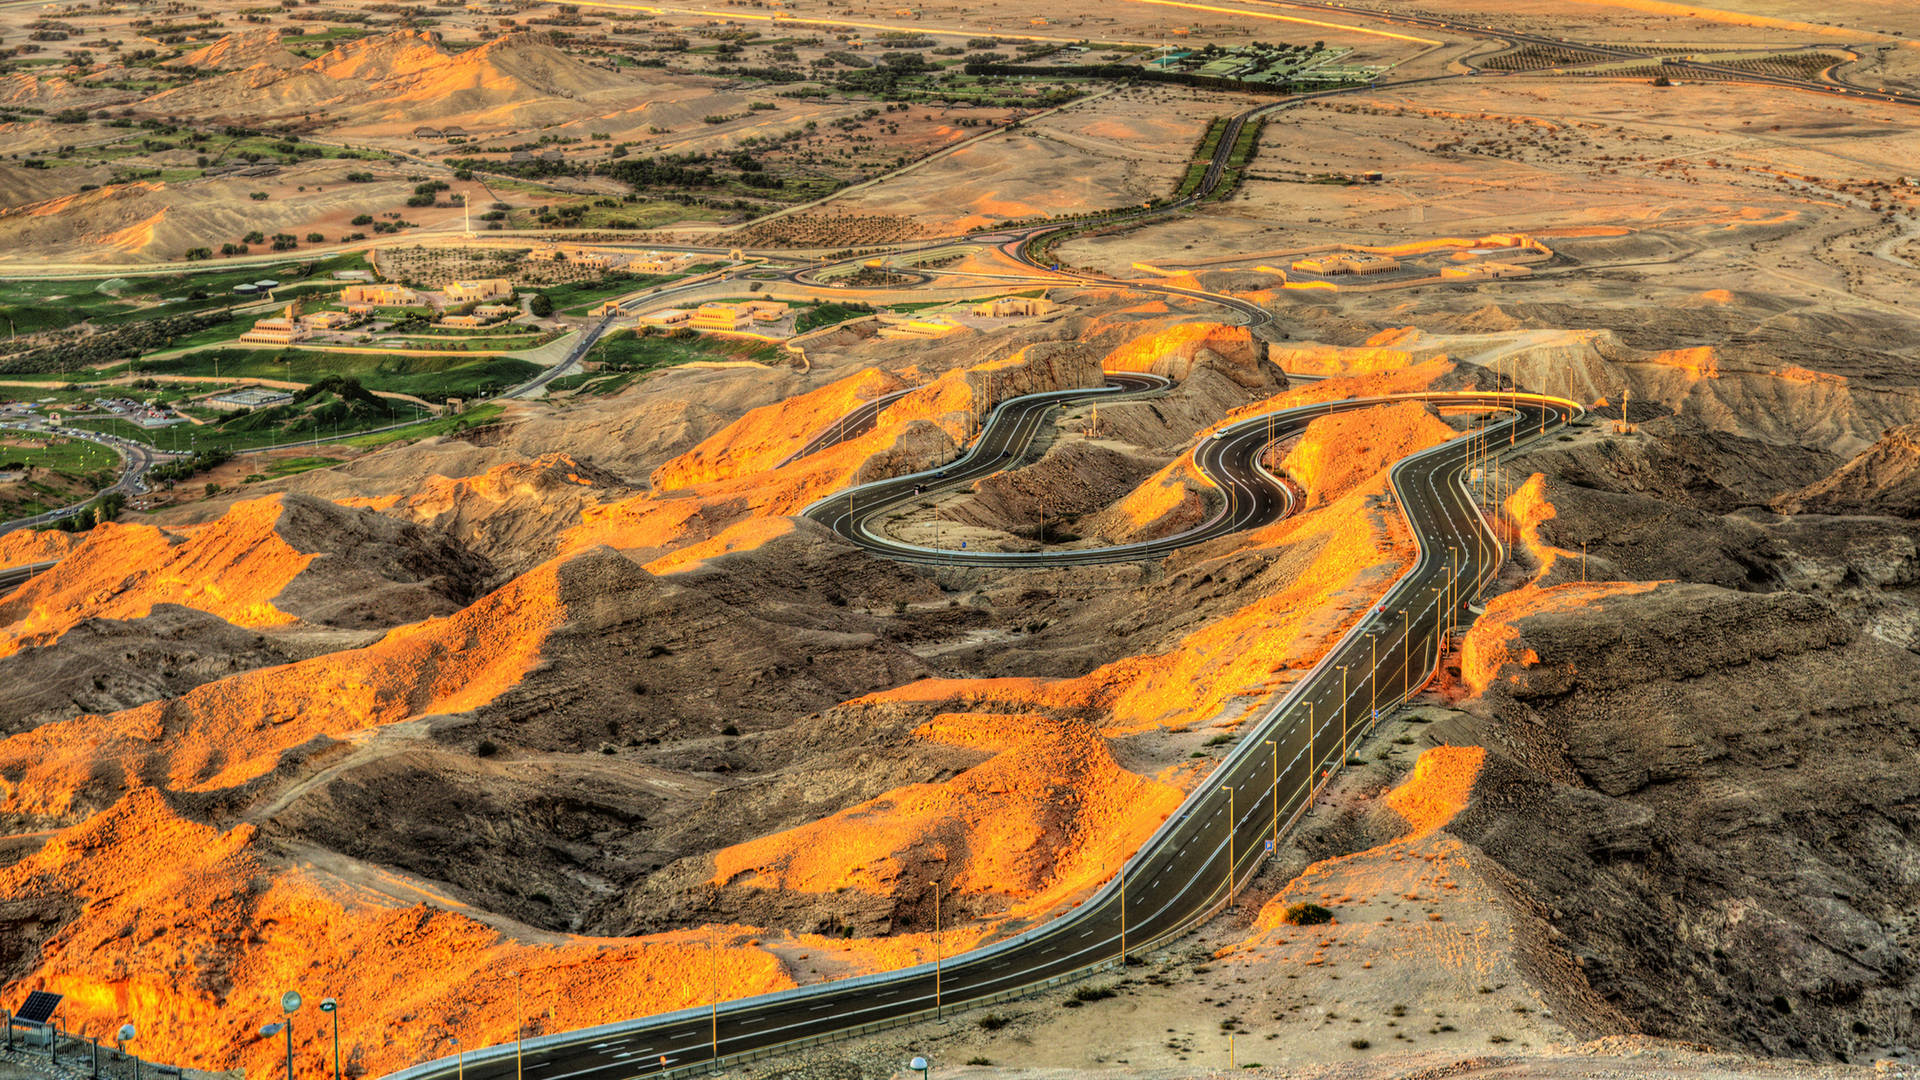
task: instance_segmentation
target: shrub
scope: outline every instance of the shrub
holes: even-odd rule
[[[990,1013],[978,1019],[978,1025],[983,1029],[989,1031],[996,1031],[1010,1024],[1010,1019],[995,1013]]]
[[[1311,902],[1301,902],[1290,905],[1284,909],[1282,915],[1283,921],[1290,925],[1299,926],[1318,925],[1330,923],[1333,919],[1333,913],[1325,907]]]
[[[493,756],[498,752],[498,748],[496,744],[490,740],[484,739],[477,744],[475,751],[476,755],[482,757],[489,757]]]
[[[1371,1045],[1369,1040],[1362,1038],[1357,1038],[1350,1041],[1350,1048],[1357,1050],[1367,1050]]]

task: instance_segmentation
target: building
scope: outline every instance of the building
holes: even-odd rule
[[[1333,252],[1297,260],[1290,265],[1292,270],[1326,276],[1345,274],[1369,274],[1385,272],[1398,269],[1400,264],[1390,257],[1364,252]]]
[[[736,331],[747,328],[756,323],[773,323],[785,318],[789,311],[789,305],[780,302],[755,300],[736,303],[714,302],[703,304],[693,314],[690,322],[691,328],[705,330]]]
[[[485,325],[487,320],[473,314],[456,314],[445,316],[438,320],[436,325],[448,328],[475,328]]]
[[[638,324],[644,326],[679,326],[687,324],[691,319],[693,313],[683,308],[670,308],[639,315]]]
[[[245,386],[214,395],[206,401],[210,407],[227,410],[264,408],[291,402],[294,396],[289,392],[254,386]]]
[[[507,279],[496,278],[450,283],[443,290],[450,304],[462,304],[509,298],[513,294],[513,287]]]
[[[552,263],[567,263],[589,270],[607,270],[611,265],[611,260],[606,256],[582,247],[547,245],[529,251],[525,257],[529,261]]]
[[[713,331],[736,331],[752,325],[752,315],[737,305],[725,303],[708,303],[700,306],[692,315],[689,324],[693,329]]]
[[[290,344],[303,340],[309,336],[309,330],[301,324],[294,307],[290,305],[280,315],[256,321],[251,329],[243,333],[239,338],[240,342],[270,344]]]
[[[974,316],[984,318],[1012,318],[1044,315],[1056,310],[1058,304],[1042,298],[1020,297],[1004,297],[974,305],[972,312]]]
[[[417,292],[400,285],[384,284],[380,285],[353,285],[343,290],[341,300],[352,311],[354,305],[365,305],[369,307],[399,307],[417,304],[420,298]]]
[[[347,312],[327,310],[301,315],[298,320],[301,326],[309,330],[333,330],[350,324],[355,321],[353,316]]]
[[[626,269],[641,274],[652,275],[677,274],[695,262],[695,256],[688,253],[674,253],[654,251],[649,251],[641,253],[626,264]]]
[[[482,304],[474,307],[473,314],[486,321],[496,321],[509,318],[519,314],[519,309],[513,305],[495,304]]]

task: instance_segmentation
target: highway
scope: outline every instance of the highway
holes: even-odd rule
[[[939,1015],[950,1009],[1011,996],[1118,964],[1124,952],[1137,952],[1186,930],[1220,910],[1266,858],[1268,843],[1296,818],[1375,720],[1424,685],[1439,659],[1442,642],[1498,567],[1500,552],[1464,482],[1474,462],[1555,431],[1579,412],[1573,403],[1529,393],[1413,394],[1337,402],[1244,419],[1228,427],[1215,465],[1234,483],[1262,476],[1251,464],[1275,436],[1304,417],[1408,399],[1478,409],[1497,417],[1482,430],[1411,455],[1391,468],[1393,490],[1420,548],[1415,564],[1282,699],[1243,723],[1238,743],[1214,772],[1098,892],[1061,917],[992,946],[899,971],[842,980],[525,1041],[523,1050],[506,1043],[396,1072],[389,1080],[455,1080],[458,1071],[475,1080],[608,1080],[696,1071],[780,1052],[815,1041]],[[1002,404],[967,458],[1001,467],[1000,453],[1065,396],[1091,391],[1066,391]],[[894,547],[886,556],[923,562],[926,549]],[[1104,392],[1116,395],[1156,390],[1121,384]],[[1084,553],[1055,552],[1053,566]]]
[[[137,441],[88,429],[66,426],[57,429],[36,425],[0,424],[0,430],[11,430],[43,435],[54,434],[79,438],[112,448],[121,454],[121,471],[114,484],[79,503],[25,518],[0,523],[0,535],[19,529],[51,524],[74,515],[102,495],[112,492],[130,497],[148,491],[144,475],[162,453],[150,446]],[[0,575],[0,588],[5,588],[5,577]]]
[[[799,449],[778,463],[777,468],[819,452],[829,447],[864,434],[873,429],[880,413],[889,405],[918,387],[908,388],[892,392],[865,403],[823,431]]]

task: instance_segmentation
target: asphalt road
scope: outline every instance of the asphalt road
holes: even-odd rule
[[[79,503],[22,519],[0,522],[0,536],[18,529],[50,524],[74,515],[101,495],[112,492],[130,497],[148,491],[143,475],[155,462],[159,455],[152,447],[140,442],[88,429],[64,426],[56,430],[43,426],[4,424],[0,429],[76,437],[115,449],[121,456],[121,471],[114,484]]]
[[[1531,394],[1410,395],[1411,398],[1485,408],[1512,407],[1511,417],[1396,463],[1392,483],[1421,549],[1416,563],[1283,699],[1243,725],[1241,738],[1219,767],[1100,891],[1058,918],[1003,942],[931,964],[528,1040],[522,1054],[511,1043],[397,1072],[391,1080],[453,1080],[460,1071],[473,1080],[611,1080],[706,1068],[717,1059],[784,1051],[799,1042],[915,1019],[1114,965],[1123,955],[1184,931],[1219,910],[1266,857],[1267,845],[1300,811],[1374,720],[1423,684],[1439,659],[1439,644],[1498,566],[1498,553],[1464,482],[1473,461],[1490,446],[1504,453],[1511,430],[1519,443],[1557,429],[1578,407]],[[1046,394],[1037,411],[1003,406],[971,456],[999,467],[999,450],[1059,400]],[[1266,444],[1266,416],[1233,424],[1216,461],[1230,477],[1250,478],[1244,467]],[[1327,412],[1407,398],[1381,398],[1316,406]],[[891,550],[889,557],[920,560],[921,550]],[[1301,413],[1290,409],[1273,423],[1295,422]]]
[[[775,466],[780,467],[866,433],[874,428],[878,416],[888,405],[917,388],[911,387],[880,396],[846,415]]]

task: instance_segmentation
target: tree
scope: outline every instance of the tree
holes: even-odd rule
[[[529,310],[534,317],[544,318],[551,316],[554,310],[552,300],[545,293],[534,293],[529,304]]]

